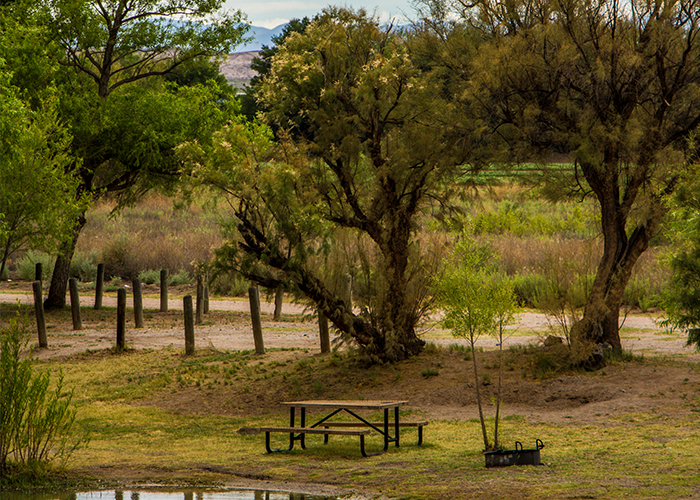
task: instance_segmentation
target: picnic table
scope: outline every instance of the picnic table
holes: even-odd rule
[[[419,427],[419,440],[418,445],[422,445],[422,429],[428,422],[400,422],[399,413],[399,407],[406,405],[408,401],[360,400],[304,400],[297,401],[281,402],[283,406],[289,407],[290,411],[289,427],[264,427],[260,429],[266,433],[266,448],[269,453],[292,450],[296,441],[299,441],[302,449],[306,449],[305,438],[306,434],[317,434],[324,435],[324,444],[328,444],[329,435],[351,435],[360,437],[361,452],[364,457],[381,454],[387,451],[392,441],[397,448],[400,443],[400,427]],[[367,453],[365,449],[365,436],[377,431],[383,437],[384,445],[382,450],[374,453]],[[270,441],[270,434],[275,433],[289,433],[289,446],[285,449],[272,449]],[[307,409],[319,409],[329,411],[317,421],[311,425],[306,425]],[[383,422],[371,422],[358,413],[362,411],[383,411]],[[354,418],[350,421],[331,421],[337,414],[347,414]],[[299,426],[296,421],[297,410],[299,410]]]

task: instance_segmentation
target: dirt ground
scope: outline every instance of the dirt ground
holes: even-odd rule
[[[660,356],[682,360],[677,366],[655,366],[648,364],[606,368],[604,377],[566,376],[533,383],[515,374],[508,383],[505,397],[508,413],[536,417],[541,421],[555,422],[571,419],[583,422],[619,412],[644,411],[660,404],[656,394],[666,391],[673,393],[679,386],[700,384],[700,375],[688,363],[700,362],[700,354],[685,346],[685,338],[680,332],[670,333],[657,325],[658,314],[628,314],[621,331],[623,348],[635,355],[642,355],[651,360]],[[475,408],[464,386],[471,378],[462,362],[456,367],[441,364],[442,387],[422,394],[420,381],[425,377],[417,377],[419,384],[412,388],[412,377],[404,377],[399,387],[391,386],[380,389],[385,392],[374,397],[387,398],[398,396],[385,391],[399,391],[403,400],[410,394],[411,406],[425,412],[432,419],[467,419],[476,417]],[[64,313],[63,319],[48,319],[47,324],[49,347],[34,352],[39,359],[55,359],[87,351],[97,351],[112,348],[115,340],[115,317],[116,297],[111,294],[103,298],[105,308],[97,321],[83,321],[83,330],[73,332],[69,313]],[[210,313],[204,316],[204,323],[195,327],[195,346],[221,350],[255,350],[252,329],[248,317],[249,305],[245,299],[210,300]],[[135,329],[132,312],[127,319],[127,344],[134,349],[184,348],[184,328],[182,324],[182,298],[170,299],[168,313],[158,313],[160,303],[154,290],[145,289],[146,328]],[[260,306],[263,313],[263,335],[266,348],[301,348],[313,352],[320,349],[317,323],[311,318],[304,318],[305,307],[285,302],[283,322],[272,322],[273,304],[265,302]],[[523,312],[517,316],[517,323],[510,328],[504,342],[504,350],[516,345],[537,344],[553,332],[551,323],[545,315],[533,312]],[[33,303],[30,283],[4,283],[0,283],[0,303]],[[445,347],[454,344],[466,344],[465,339],[457,339],[435,326],[422,333],[426,341]],[[477,343],[487,351],[497,349],[497,343],[494,338],[483,338]],[[90,291],[82,294],[81,305],[88,308],[95,303]],[[126,307],[133,305],[129,294]]]
[[[520,415],[534,422],[563,423],[567,422],[594,423],[614,416],[638,412],[656,412],[681,416],[697,410],[694,405],[700,392],[699,354],[686,346],[682,333],[669,333],[656,324],[659,315],[635,313],[626,318],[621,332],[623,348],[638,356],[643,355],[646,363],[615,363],[598,372],[535,380],[515,372],[507,372],[504,387],[505,415]],[[442,348],[437,356],[425,356],[410,369],[417,372],[404,374],[400,384],[381,384],[371,390],[371,399],[408,399],[412,408],[423,413],[427,418],[443,420],[477,418],[475,399],[468,363],[460,362],[462,354]],[[58,359],[87,351],[108,350],[114,343],[116,298],[108,295],[104,300],[105,309],[98,315],[93,312],[81,331],[72,331],[69,312],[59,318],[51,317],[48,322],[49,347],[35,352],[40,359]],[[248,303],[243,299],[210,300],[211,311],[195,329],[195,342],[198,347],[220,350],[254,350],[254,342],[248,316]],[[318,328],[315,320],[303,318],[304,307],[285,303],[283,322],[271,321],[272,304],[263,303],[263,334],[266,348],[299,348],[308,350],[270,352],[269,356],[300,357],[315,353],[319,349]],[[175,298],[169,302],[169,313],[160,313],[158,296],[153,291],[143,300],[146,311],[146,328],[134,329],[133,314],[127,321],[127,344],[134,349],[184,348],[184,329],[180,312],[182,300]],[[522,312],[503,343],[507,353],[513,345],[537,344],[553,332],[547,316],[533,312]],[[231,399],[231,394],[199,391],[181,391],[178,397],[152,401],[148,403],[181,411],[195,407],[201,412],[221,412],[221,401]],[[225,413],[260,414],[262,408],[274,407],[280,396],[272,390],[266,394],[257,393],[255,398],[237,393],[238,409],[225,409]],[[33,302],[29,285],[1,283],[0,288],[0,303]],[[426,341],[445,347],[465,342],[434,326],[422,334]],[[329,493],[322,488],[305,485],[284,484],[281,489],[293,490],[298,487],[308,492]],[[439,366],[440,379],[426,380],[420,371],[432,366]],[[479,343],[488,353],[497,347],[495,339],[482,339]],[[244,486],[269,488],[277,485],[263,484],[252,478],[243,482]],[[94,299],[86,292],[80,301],[88,309]],[[660,364],[653,361],[662,358],[678,361]]]

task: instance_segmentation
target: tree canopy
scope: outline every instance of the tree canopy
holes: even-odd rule
[[[25,29],[6,18],[0,18],[0,25],[5,36],[0,42],[0,114],[3,118],[0,124],[0,276],[2,276],[8,260],[15,252],[25,249],[39,249],[49,252],[56,251],[65,240],[70,238],[75,217],[87,207],[87,201],[77,194],[78,179],[70,170],[70,133],[58,117],[57,100],[50,86],[35,94],[33,102],[12,83],[15,77],[5,60],[16,61],[18,55],[37,47],[36,38],[31,30]],[[50,73],[51,67],[41,58],[18,69],[41,80],[40,75]]]
[[[572,330],[572,335],[620,348],[618,320],[622,297],[635,263],[657,233],[671,193],[675,190],[679,175],[692,156],[688,140],[700,124],[700,11],[692,0],[618,2],[613,0],[521,0],[506,3],[484,0],[462,11],[464,21],[478,31],[484,42],[474,66],[474,76],[465,92],[471,113],[476,111],[511,162],[546,162],[558,157],[572,166],[570,193],[593,196],[599,203],[604,249],[582,319]]]
[[[342,331],[353,337],[368,353],[380,359],[401,359],[420,352],[424,343],[416,336],[415,327],[426,307],[430,245],[418,245],[419,219],[438,203],[454,165],[460,163],[462,151],[445,138],[450,129],[448,102],[439,101],[439,84],[429,72],[422,72],[413,61],[407,39],[390,26],[384,26],[363,11],[328,8],[301,33],[290,33],[272,60],[270,72],[260,85],[259,97],[267,120],[281,129],[279,154],[274,161],[249,145],[246,171],[235,164],[241,161],[224,155],[237,141],[232,127],[218,140],[217,151],[209,162],[209,176],[229,192],[236,215],[236,234],[225,257],[250,278],[272,288],[284,280],[302,291]],[[318,263],[334,253],[354,253],[355,281],[365,284],[358,300],[361,312],[357,313],[330,284],[330,270]],[[227,171],[225,183],[218,176]]]
[[[241,41],[248,28],[240,12],[224,12],[220,0],[113,0],[51,0],[26,9],[26,20],[17,9],[5,11],[20,22],[30,25],[47,47],[56,48],[42,54],[57,64],[45,78],[55,85],[60,119],[68,126],[72,137],[71,150],[73,161],[71,169],[80,179],[78,195],[88,194],[93,200],[107,193],[118,195],[121,202],[128,203],[147,190],[157,186],[169,187],[177,178],[181,169],[173,148],[187,140],[210,140],[211,133],[222,124],[229,111],[227,102],[221,102],[222,92],[213,82],[187,88],[163,84],[163,77],[200,60],[227,54]],[[78,237],[86,219],[82,214],[74,220],[74,236],[61,251],[55,266],[46,307],[64,307],[69,267]],[[39,91],[28,72],[21,72],[14,82],[29,94]],[[18,52],[16,62],[27,54]]]

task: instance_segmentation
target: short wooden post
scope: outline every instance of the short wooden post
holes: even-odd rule
[[[284,292],[284,287],[280,284],[275,290],[274,310],[273,317],[273,321],[280,321],[282,313],[283,302]]]
[[[124,288],[120,288],[117,293],[117,334],[116,347],[117,351],[124,351],[126,348],[125,335],[126,313],[126,291]]]
[[[193,300],[191,295],[186,295],[183,299],[183,305],[185,329],[185,351],[186,355],[190,355],[194,354],[195,350],[194,328],[193,305]]]
[[[135,319],[135,328],[144,328],[144,321],[143,300],[141,284],[140,280],[137,278],[132,280],[133,290],[133,299]]]
[[[319,327],[320,341],[321,353],[330,353],[330,344],[329,331],[328,320],[324,313],[319,310],[318,313],[318,321]]]
[[[37,262],[35,265],[35,281],[43,281],[43,266],[41,262]]]
[[[203,278],[201,274],[197,275],[196,290],[196,310],[195,325],[200,325],[203,320],[204,295]]]
[[[73,330],[82,330],[81,314],[80,307],[80,301],[78,289],[78,282],[76,278],[69,278],[69,286],[71,309],[72,314]]]
[[[210,309],[209,304],[209,276],[207,272],[205,275],[204,283],[204,287],[203,294],[204,292],[203,308],[203,312],[204,314],[208,314]]]
[[[265,354],[262,332],[260,309],[259,292],[257,286],[252,286],[248,288],[249,293],[249,297],[253,332],[256,354],[260,355]]]
[[[168,312],[168,270],[163,268],[160,272],[160,312]]]
[[[349,274],[345,274],[343,282],[342,299],[345,303],[348,308],[349,312],[352,312],[353,307],[352,300],[352,276]]]
[[[102,305],[104,286],[104,264],[100,263],[97,267],[96,283],[95,292],[95,302],[94,309],[97,310],[101,309]]]
[[[39,341],[39,347],[44,348],[48,347],[44,310],[42,296],[42,281],[33,281],[33,291],[38,333]]]

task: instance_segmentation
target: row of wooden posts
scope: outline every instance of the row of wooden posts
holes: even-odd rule
[[[209,297],[208,286],[203,276],[199,275],[197,279],[196,293],[197,297],[195,310],[192,295],[183,296],[183,304],[185,339],[185,353],[189,355],[195,353],[194,325],[203,323],[203,314],[209,313]],[[43,302],[42,279],[42,263],[36,263],[33,293],[39,341],[39,347],[48,348]],[[255,351],[257,355],[265,353],[262,331],[259,291],[257,285],[248,288]],[[126,289],[118,288],[117,296],[116,349],[121,351],[126,349]],[[72,277],[69,281],[69,291],[73,326],[73,330],[81,330],[82,326],[78,285],[78,281]],[[135,318],[135,329],[144,328],[143,299],[140,280],[135,278],[132,282],[133,288],[133,307]],[[318,317],[321,353],[330,353],[330,345],[328,320],[320,311]],[[97,270],[94,309],[101,310],[104,290],[104,264],[99,264]],[[168,269],[163,269],[160,273],[160,312],[168,312]],[[276,293],[276,320],[281,310],[281,293]]]

